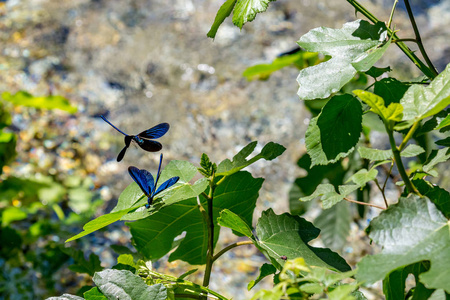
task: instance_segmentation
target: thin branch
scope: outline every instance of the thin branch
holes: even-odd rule
[[[387,200],[385,196],[384,189],[385,188],[381,188],[377,179],[374,180],[374,181],[377,187],[379,188],[385,203],[387,209],[388,205]]]
[[[254,243],[251,241],[241,241],[243,242],[238,242],[231,244],[224,248],[215,255],[213,257],[213,262],[219,258],[222,255],[228,251],[236,247],[244,245],[250,245]]]
[[[414,133],[416,131],[420,124],[420,121],[416,121],[410,129],[406,136],[405,136],[403,140],[399,146],[398,148],[401,152],[405,147],[408,141],[410,140]]]
[[[405,6],[413,28],[415,34],[418,47],[429,68],[437,77],[438,73],[436,69],[427,54],[422,42],[420,34],[412,12],[412,10],[408,0],[404,0]]]
[[[343,199],[349,202],[355,203],[357,204],[369,206],[377,208],[384,210],[387,209],[377,205],[364,202],[354,200],[344,197]]]
[[[395,0],[395,1],[392,8],[390,16],[387,27],[390,28],[391,28],[392,21],[396,6],[398,2],[398,0]]]

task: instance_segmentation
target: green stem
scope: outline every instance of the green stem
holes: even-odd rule
[[[398,3],[398,0],[395,0],[395,1],[392,8],[389,20],[387,27],[390,28],[391,28],[391,22],[392,24],[393,17],[397,3]]]
[[[399,146],[398,148],[400,152],[404,149],[407,143],[411,138],[414,133],[417,129],[420,123],[420,121],[416,121],[410,129],[406,136],[404,138],[402,142]]]
[[[214,252],[214,230],[213,207],[213,201],[215,185],[214,181],[215,177],[215,174],[213,174],[210,179],[210,186],[209,195],[206,196],[207,201],[208,223],[208,243],[207,260],[206,264],[204,277],[203,282],[204,287],[208,288],[212,269]]]
[[[386,130],[388,134],[389,138],[390,145],[393,153],[394,159],[395,162],[400,175],[405,184],[405,185],[409,192],[411,192],[417,194],[418,192],[410,180],[407,174],[402,161],[401,159],[400,152],[395,143],[395,140],[393,135],[393,131],[387,128],[387,126],[386,125]]]
[[[423,45],[420,34],[413,15],[409,2],[409,0],[404,0],[408,15],[416,37],[416,41],[420,51],[427,64],[429,68],[437,77],[438,73],[436,69],[427,54]]]
[[[396,44],[414,64],[425,74],[428,78],[433,79],[438,75],[431,70],[414,54],[412,50],[407,47],[403,42],[397,42]],[[374,24],[380,21],[378,19],[359,3],[355,0],[347,0],[348,3],[353,6],[356,10],[360,12]],[[389,28],[387,30],[393,39],[398,40],[398,36],[394,32],[394,31]]]
[[[254,243],[251,241],[243,241],[241,242],[237,242],[229,245],[217,253],[213,258],[213,262],[219,258],[222,255],[228,251],[236,247],[244,245],[250,245]]]

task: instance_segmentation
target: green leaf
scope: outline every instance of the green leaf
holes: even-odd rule
[[[362,169],[357,172],[350,177],[347,181],[347,182],[352,181],[360,187],[362,187],[366,185],[366,183],[375,179],[377,178],[378,172],[375,168],[371,168],[370,170],[364,169]]]
[[[353,151],[353,147],[348,153],[341,153],[337,155],[334,159],[327,159],[327,156],[323,150],[321,142],[321,132],[319,127],[317,124],[318,117],[316,117],[311,119],[306,132],[305,136],[305,140],[307,152],[311,158],[311,163],[312,161],[311,167],[314,167],[316,165],[324,165],[337,162],[341,158],[345,157]]]
[[[251,228],[240,217],[229,210],[225,209],[220,212],[220,216],[217,220],[217,221],[220,226],[227,227],[241,234],[250,238],[254,237],[253,236]]]
[[[65,98],[61,96],[46,96],[36,97],[24,91],[20,91],[13,95],[8,92],[3,92],[2,97],[3,99],[12,103],[17,106],[21,105],[31,107],[42,109],[59,109],[73,114],[77,111],[76,107],[70,105],[70,102]]]
[[[438,130],[436,129],[441,129],[445,127],[450,126],[450,115],[449,115],[444,118],[444,119],[440,121],[438,126],[434,129]]]
[[[270,64],[260,64],[252,66],[248,68],[244,71],[242,75],[248,79],[246,80],[254,80],[256,79],[261,80],[265,80],[269,78],[272,73],[283,68],[291,65],[303,59],[305,53],[301,52],[296,53],[275,58]],[[317,53],[312,54],[317,56]]]
[[[387,32],[385,24],[380,22],[372,26],[368,21],[358,20],[353,22],[347,23],[340,29],[334,29],[322,27],[314,29],[301,37],[298,43],[301,47],[308,51],[321,53],[325,55],[332,55],[331,59],[318,65],[301,70],[298,76],[297,80],[300,86],[298,93],[299,97],[304,100],[321,99],[329,97],[332,93],[336,93],[355,76],[358,71],[364,72],[370,69],[373,65],[383,54],[390,44],[390,40],[385,42]]]
[[[433,80],[429,86],[424,86],[421,84],[417,84],[410,87],[402,98],[400,102],[403,106],[404,109],[403,114],[403,120],[405,121],[414,120],[415,122],[436,114],[450,105],[450,65],[447,65],[446,69],[442,72]]]
[[[372,221],[369,228],[371,240],[383,247],[383,253],[364,257],[358,265],[358,270],[356,277],[358,281],[364,281],[370,284],[382,279],[395,270],[402,267],[425,260],[430,261],[431,267],[429,271],[420,274],[419,278],[422,283],[429,288],[444,289],[448,292],[450,291],[448,271],[450,267],[448,252],[450,245],[449,222],[428,198],[412,195],[407,198],[400,198],[399,202],[391,206]]]
[[[316,198],[320,197],[324,209],[327,209],[331,207],[342,200],[354,191],[360,187],[357,185],[339,185],[339,193],[337,193],[334,186],[330,184],[319,184],[314,193],[309,196],[304,197],[300,198],[300,201],[310,201]]]
[[[2,174],[3,170],[3,166],[7,165],[14,161],[14,159],[16,155],[16,142],[17,138],[15,134],[6,132],[0,131],[0,175]]]
[[[171,250],[174,239],[183,232],[186,232],[186,236],[180,243],[178,247],[169,257],[169,261],[180,259],[194,265],[205,263],[208,238],[207,226],[199,210],[196,198],[190,198],[162,208],[156,213],[144,219],[131,223],[126,223],[129,227],[137,250],[148,259],[152,260],[159,259]],[[215,224],[220,212],[226,208],[240,217],[250,227],[252,223],[252,217],[258,195],[263,179],[255,179],[247,172],[238,172],[226,178],[215,190],[213,211]],[[219,235],[220,228],[216,223],[214,237],[216,242]],[[206,208],[206,198],[200,197],[202,205]]]
[[[355,284],[349,285],[351,284],[346,284],[344,285],[340,285],[338,286],[330,292],[328,294],[328,299],[333,300],[355,300],[355,298],[356,297],[352,296],[353,291],[359,287]]]
[[[424,180],[413,180],[412,182],[413,184],[423,196],[425,196],[431,200],[444,215],[448,219],[450,219],[450,193],[447,191]]]
[[[370,107],[373,112],[380,116],[386,126],[389,126],[389,128],[393,128],[394,123],[402,120],[402,114],[403,108],[401,104],[397,103],[390,103],[388,107],[385,106],[384,99],[379,96],[364,90],[355,90],[352,92],[356,95]]]
[[[63,294],[62,296],[52,297],[45,299],[48,300],[84,300],[84,298],[68,294]]]
[[[212,26],[206,36],[214,39],[216,35],[217,31],[220,26],[224,21],[231,13],[233,10],[237,0],[227,0],[219,9],[219,10],[216,15],[215,19]]]
[[[372,161],[383,161],[392,159],[393,155],[392,150],[381,150],[370,148],[362,147],[358,147],[358,152],[363,159],[366,159]]]
[[[1,213],[1,223],[2,227],[4,227],[9,226],[12,222],[17,221],[23,220],[23,219],[27,218],[28,214],[20,208],[11,206],[13,207],[8,207],[0,211]]]
[[[446,147],[450,147],[450,137],[447,137],[447,138],[440,140],[436,141],[435,143],[438,145]]]
[[[87,223],[83,226],[83,231],[65,241],[66,243],[77,239],[87,235],[94,232],[115,222],[118,221],[125,215],[130,211],[140,206],[136,207],[127,209],[108,214],[104,215],[101,216]]]
[[[235,6],[233,17],[233,23],[241,29],[245,23],[253,21],[255,18],[257,13],[264,12],[267,8],[269,3],[276,0],[238,0]]]
[[[380,80],[375,82],[374,87],[374,93],[384,99],[385,105],[387,106],[391,103],[399,103],[401,99],[409,88],[409,85],[403,83],[394,78],[390,77],[388,78],[384,78]]]
[[[11,116],[9,112],[5,109],[5,105],[4,104],[0,102],[0,129],[2,129],[10,125],[11,125]]]
[[[322,109],[322,111],[318,117],[317,124],[320,131],[320,141],[327,160],[334,160],[338,156],[342,157],[342,154],[348,154],[358,142],[362,128],[362,108],[360,102],[354,97],[348,94],[332,97]]]
[[[384,73],[392,71],[393,70],[389,67],[380,68],[373,66],[370,69],[364,73],[374,78],[376,78],[384,74]],[[384,78],[381,80],[380,80],[381,82]],[[379,82],[378,80],[377,82]]]
[[[150,286],[147,285],[142,278],[126,270],[116,270],[108,269],[94,274],[93,281],[101,292],[109,299],[122,299],[145,300],[151,299],[154,300],[167,300],[167,288],[162,284],[158,284]]]
[[[88,291],[84,293],[83,292],[84,299],[89,300],[108,300],[108,298],[100,292],[100,291],[96,286]]]
[[[432,151],[427,159],[427,161],[424,165],[423,167],[423,171],[428,173],[429,172],[439,163],[447,161],[450,157],[449,149],[448,148],[445,148],[437,150],[432,150]]]
[[[418,145],[414,144],[410,144],[400,153],[402,157],[415,157],[425,152],[425,150],[421,147]]]
[[[347,271],[351,269],[342,257],[326,248],[318,248],[310,246],[307,243],[316,238],[319,234],[320,230],[316,228],[309,222],[302,218],[285,213],[281,215],[276,215],[271,208],[263,212],[256,226],[257,244],[255,244],[271,262],[271,263],[280,270],[285,261],[280,257],[285,256],[289,259],[299,257],[303,257],[306,263],[309,265],[322,267],[337,271]]]
[[[79,273],[85,273],[91,276],[93,276],[95,272],[100,271],[103,269],[100,264],[100,260],[98,256],[93,253],[91,253],[88,260],[85,259],[83,250],[75,250],[74,248],[70,248],[60,247],[61,251],[74,259],[74,264],[70,265],[69,268],[72,271]]]
[[[314,222],[317,227],[321,229],[321,239],[326,247],[339,251],[342,250],[346,242],[346,239],[350,231],[350,227],[351,217],[349,207],[346,203],[341,202],[328,209],[321,211],[320,215],[316,218]]]
[[[216,176],[227,176],[231,175],[252,164],[260,159],[272,160],[281,155],[286,149],[286,148],[281,145],[276,143],[270,142],[264,146],[260,153],[248,160],[246,159],[253,151],[257,144],[256,140],[243,148],[240,152],[233,157],[233,161],[226,159],[219,164],[217,168],[217,172]]]
[[[258,276],[255,280],[250,281],[247,287],[248,290],[250,290],[263,279],[268,276],[275,274],[277,271],[277,270],[274,266],[270,264],[264,263],[260,268],[260,272]]]

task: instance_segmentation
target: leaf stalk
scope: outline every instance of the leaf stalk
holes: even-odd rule
[[[237,242],[229,245],[224,248],[215,255],[213,257],[213,262],[219,258],[222,255],[228,251],[236,247],[244,245],[250,245],[254,243],[251,241],[240,241],[242,242]]]

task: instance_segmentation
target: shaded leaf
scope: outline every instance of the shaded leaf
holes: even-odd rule
[[[378,67],[372,66],[369,70],[364,73],[374,78],[376,78],[384,74],[384,73],[392,71],[393,70],[389,67],[380,68]],[[382,81],[384,79],[383,77]]]
[[[130,228],[136,249],[148,259],[153,260],[160,258],[171,250],[174,239],[183,232],[186,232],[186,236],[180,243],[178,247],[169,257],[169,261],[180,259],[191,264],[205,264],[208,238],[208,231],[202,215],[199,210],[196,198],[190,198],[162,208],[158,212],[144,219],[131,223],[126,223]],[[238,172],[226,178],[215,190],[214,194],[213,211],[215,224],[220,212],[226,208],[241,218],[250,227],[252,223],[252,217],[258,195],[263,179],[255,179],[247,172]],[[216,242],[219,235],[220,227],[216,224],[214,236]],[[202,205],[206,208],[206,199],[200,196]]]
[[[447,138],[440,140],[436,141],[435,143],[438,145],[443,146],[448,148],[449,146],[450,148],[450,137],[447,137]]]
[[[447,65],[446,69],[442,72],[433,80],[429,86],[425,86],[418,84],[411,86],[400,101],[404,109],[403,114],[403,120],[407,121],[411,120],[418,121],[438,113],[449,105],[450,105],[450,65]]]
[[[239,153],[234,156],[232,161],[226,159],[219,164],[217,168],[217,172],[216,176],[228,176],[239,171],[244,168],[252,164],[260,159],[272,160],[281,155],[286,149],[285,147],[281,145],[276,143],[270,142],[264,146],[260,153],[248,160],[246,159],[254,150],[258,142],[254,141],[249,144],[242,149]]]
[[[255,280],[250,281],[247,287],[248,290],[250,290],[263,279],[268,276],[275,274],[277,271],[277,270],[274,266],[270,264],[264,263],[260,268],[260,272],[258,276]]]
[[[162,284],[158,284],[150,286],[147,285],[142,278],[126,270],[116,270],[108,269],[94,274],[93,281],[101,292],[109,299],[122,299],[145,300],[151,299],[158,300],[167,300],[167,288]]]
[[[350,231],[350,226],[351,218],[349,208],[349,204],[341,202],[328,209],[321,211],[320,215],[315,219],[314,223],[321,231],[321,239],[326,247],[339,251],[342,250],[346,242],[346,239]]]
[[[425,196],[431,200],[444,215],[448,219],[450,219],[450,193],[444,189],[441,188],[423,180],[413,180],[412,182],[413,184],[423,196]]]
[[[318,65],[301,70],[298,76],[297,80],[300,86],[298,94],[301,99],[308,100],[326,98],[332,94],[337,92],[348,82],[355,76],[358,71],[363,72],[369,70],[378,59],[383,55],[391,41],[385,42],[386,34],[386,27],[382,21],[372,26],[368,21],[358,20],[356,21],[347,23],[340,29],[334,29],[322,27],[314,29],[302,36],[298,42],[300,46],[308,51],[321,53],[325,55],[332,55],[331,59]]]
[[[256,226],[256,232],[259,239],[256,245],[271,262],[276,267],[280,270],[285,261],[280,257],[285,256],[289,259],[300,257],[304,258],[305,262],[309,265],[322,267],[338,271],[347,271],[351,269],[342,257],[326,248],[318,248],[309,246],[307,243],[316,238],[319,234],[320,230],[315,227],[309,222],[302,218],[285,213],[281,215],[276,215],[271,208],[263,212]]]
[[[327,160],[333,160],[340,155],[348,153],[352,150],[359,140],[362,128],[362,108],[360,102],[354,97],[348,94],[332,97],[322,109],[322,111],[318,117],[317,122],[320,132],[320,141]]]
[[[450,289],[448,282],[448,271],[450,267],[448,252],[450,245],[449,222],[428,198],[412,195],[407,198],[400,198],[399,202],[391,206],[372,221],[369,228],[370,238],[383,247],[383,253],[364,257],[358,265],[358,270],[356,277],[358,281],[364,281],[370,284],[382,279],[395,270],[408,265],[425,260],[430,261],[431,265],[430,270],[419,275],[419,280],[429,288],[444,289],[449,293]]]
[[[233,10],[237,0],[227,0],[219,9],[219,10],[216,15],[215,19],[208,33],[207,32],[207,37],[214,38],[215,38],[218,28],[231,13]]]
[[[448,148],[445,148],[437,150],[432,150],[432,151],[427,159],[427,161],[424,165],[423,167],[423,171],[428,173],[429,172],[439,163],[447,161],[450,157],[449,149]]]
[[[69,101],[65,98],[61,96],[44,96],[36,97],[24,91],[20,91],[13,95],[8,92],[3,92],[2,97],[3,99],[12,103],[17,106],[21,105],[31,107],[42,109],[58,109],[66,111],[70,113],[75,113],[77,110],[77,108],[71,105]]]
[[[320,184],[316,189],[312,195],[300,198],[300,201],[310,201],[316,198],[320,197],[324,209],[327,209],[331,207],[342,200],[354,191],[360,187],[357,185],[340,185],[338,189],[339,189],[339,193],[336,191],[334,186],[330,184]]]
[[[95,272],[100,271],[103,269],[100,264],[100,260],[98,256],[93,253],[91,253],[88,260],[84,258],[84,252],[80,250],[77,251],[73,248],[69,248],[61,247],[61,251],[65,253],[74,259],[74,264],[70,265],[69,268],[71,270],[78,273],[85,273],[91,276],[93,276]]]
[[[374,93],[384,99],[384,103],[387,107],[391,103],[399,103],[401,99],[404,95],[410,86],[401,82],[394,78],[388,77],[389,78],[384,78],[374,83]]]
[[[359,153],[362,158],[367,159],[371,161],[382,161],[392,159],[393,155],[392,150],[382,150],[364,147],[359,147],[358,150]]]

